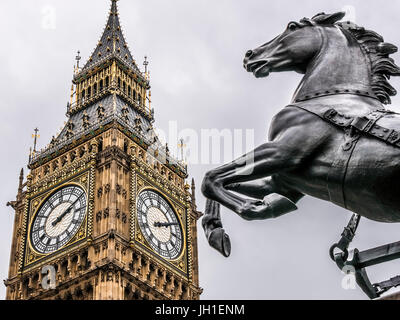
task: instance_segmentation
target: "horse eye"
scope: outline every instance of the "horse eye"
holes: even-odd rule
[[[296,23],[292,22],[293,23],[289,23],[288,28],[289,30],[293,31],[297,29],[298,27]]]

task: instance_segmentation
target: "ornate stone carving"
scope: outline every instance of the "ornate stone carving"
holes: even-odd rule
[[[101,121],[104,119],[105,115],[105,111],[104,107],[100,104],[99,105],[97,108],[97,112],[98,120]]]
[[[68,110],[69,120],[57,138],[52,140],[48,148],[33,158],[30,164],[31,172],[25,185],[27,189],[18,193],[17,200],[10,203],[21,217],[17,217],[13,247],[17,248],[11,255],[10,273],[12,277],[7,282],[7,297],[15,299],[94,299],[114,297],[115,292],[119,297],[128,297],[134,299],[167,299],[173,295],[162,294],[157,282],[158,269],[163,265],[170,269],[170,273],[188,273],[184,270],[180,271],[176,264],[171,264],[148,250],[139,254],[136,262],[130,259],[133,250],[142,246],[135,242],[135,207],[136,193],[141,187],[148,186],[165,191],[166,197],[183,205],[183,198],[179,199],[179,193],[185,193],[179,184],[169,188],[167,179],[161,179],[157,172],[164,165],[147,152],[150,134],[147,130],[154,114],[146,109],[144,92],[149,88],[149,83],[139,70],[134,69],[128,74],[120,61],[108,61],[103,49],[101,63],[93,56],[89,62],[97,63],[89,74],[73,77],[78,101],[69,105]],[[81,185],[87,194],[87,214],[81,227],[68,244],[60,250],[49,255],[38,255],[32,251],[27,240],[31,218],[45,198],[56,189],[61,188],[68,183]],[[130,104],[129,96],[123,96],[124,84],[141,92],[141,106],[135,105],[135,110],[130,110],[131,104],[122,108],[122,117],[113,117],[121,106],[120,97]],[[41,269],[45,265],[55,266],[57,290],[47,290],[40,287]],[[121,57],[126,56],[126,45],[120,45]],[[175,173],[170,173],[171,183],[175,184]],[[107,89],[112,90],[101,96],[99,91]],[[115,33],[115,26],[110,22],[110,31]],[[117,89],[119,75],[121,79],[121,89]],[[143,175],[140,182],[136,182],[139,173]],[[126,296],[120,289],[129,289]],[[113,290],[113,295],[106,294],[106,290]],[[138,165],[138,155],[144,165]],[[107,289],[99,281],[107,282]],[[123,40],[122,33],[116,36]],[[117,1],[112,0],[114,9]],[[102,219],[110,219],[108,224]],[[108,101],[103,100],[107,93]],[[185,282],[189,287],[189,278]],[[179,292],[172,296],[180,296]],[[157,139],[155,133],[152,138]]]
[[[127,215],[124,213],[122,213],[122,221],[125,225],[127,222]]]
[[[100,211],[96,213],[96,220],[97,222],[101,221],[102,217],[102,211]]]
[[[103,212],[103,215],[104,219],[109,217],[109,208],[105,208]]]
[[[89,114],[88,116],[86,109],[83,113],[82,118],[82,127],[83,125],[84,129],[87,129],[90,125],[90,123],[89,118],[90,120]]]
[[[105,193],[109,193],[111,189],[111,188],[110,184],[106,184],[104,187],[104,189]]]

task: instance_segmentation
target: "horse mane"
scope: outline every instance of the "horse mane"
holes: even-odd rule
[[[345,12],[336,12],[338,13],[331,14],[319,13],[311,19],[304,18],[299,22],[304,25],[334,25],[340,27],[343,31],[351,34],[357,41],[368,57],[371,65],[371,86],[374,93],[379,100],[384,104],[390,104],[391,102],[390,96],[395,96],[398,92],[393,88],[389,82],[391,76],[400,76],[400,67],[395,64],[395,62],[389,55],[397,52],[398,48],[392,44],[384,42],[384,38],[377,33],[359,26],[351,22],[338,22],[345,16]]]

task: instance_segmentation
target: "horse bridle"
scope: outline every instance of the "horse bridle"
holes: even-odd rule
[[[350,89],[336,89],[334,90],[326,90],[321,92],[307,93],[299,97],[297,97],[292,101],[296,103],[301,102],[302,102],[322,97],[337,95],[344,94],[355,95],[359,96],[372,98],[377,100],[380,101],[375,95],[372,91],[366,91]]]

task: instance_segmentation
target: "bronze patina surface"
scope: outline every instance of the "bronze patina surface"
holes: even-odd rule
[[[230,240],[223,228],[220,215],[220,205],[227,207],[246,220],[260,220],[278,217],[297,209],[296,204],[303,196],[307,195],[328,201],[356,213],[340,242],[331,249],[332,258],[342,267],[347,264],[347,248],[354,235],[360,216],[376,221],[390,223],[400,222],[400,199],[399,195],[400,165],[400,115],[386,109],[385,105],[391,103],[390,97],[395,95],[396,91],[389,83],[390,76],[400,76],[400,69],[389,56],[397,51],[397,47],[384,41],[381,35],[349,22],[339,22],[346,14],[340,12],[332,14],[321,13],[310,19],[305,18],[298,22],[290,22],[284,32],[269,42],[245,54],[244,68],[258,78],[265,78],[272,72],[295,71],[304,75],[290,103],[275,116],[270,126],[269,141],[237,160],[208,172],[203,180],[202,191],[208,200],[203,225],[209,244],[225,256],[229,256],[231,249]],[[366,266],[396,258],[398,246],[392,246],[392,252],[387,247],[373,249],[353,259],[360,258],[364,263],[353,263],[361,273]],[[379,286],[372,287],[362,273],[358,279],[359,283],[367,281],[364,290],[372,299],[383,292]],[[341,249],[341,254],[334,253],[335,249]]]

